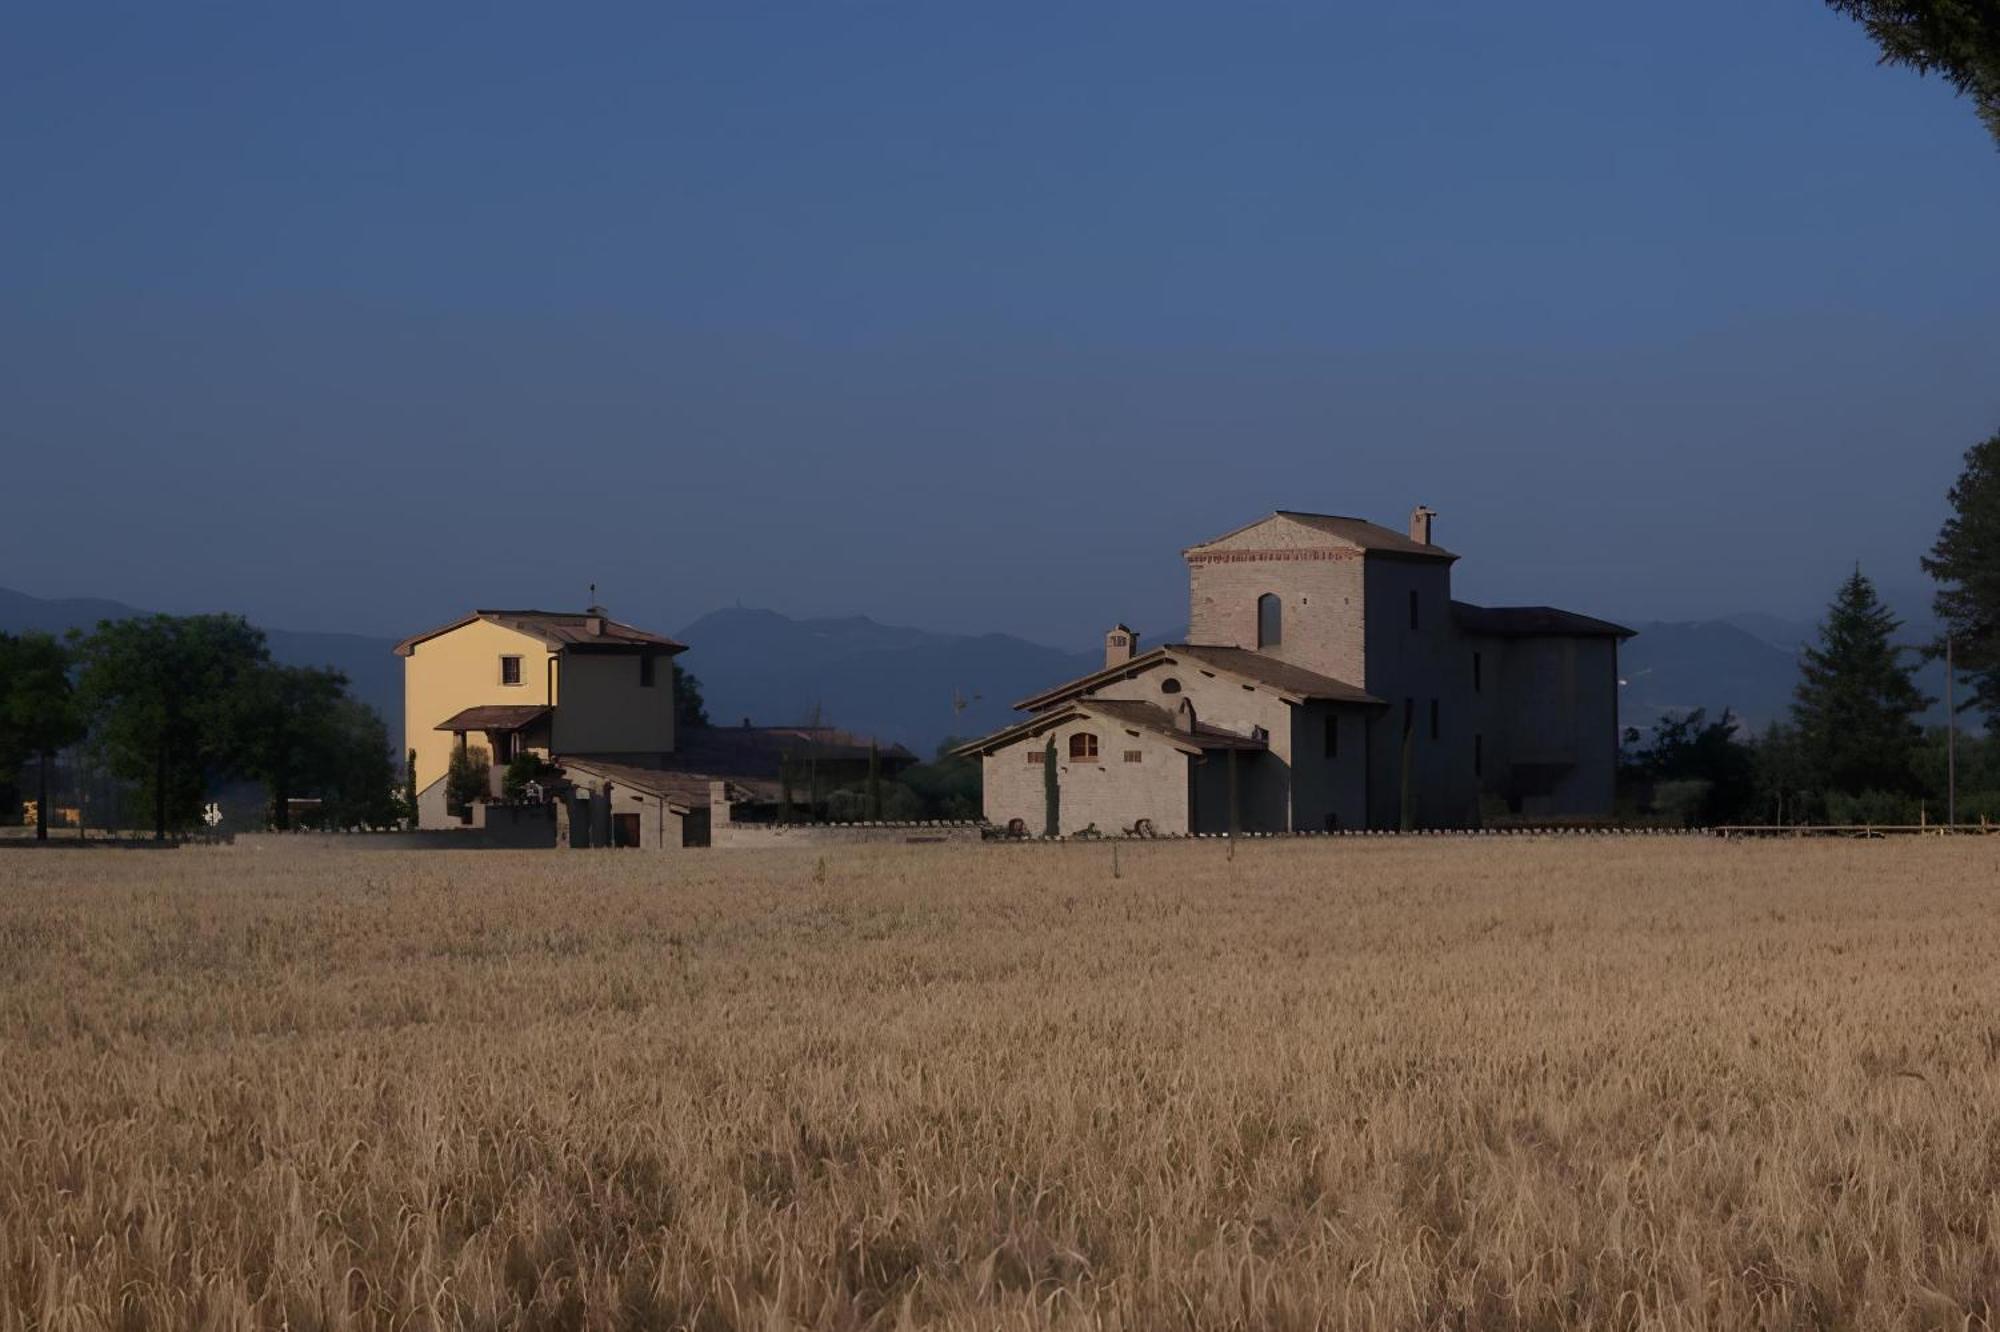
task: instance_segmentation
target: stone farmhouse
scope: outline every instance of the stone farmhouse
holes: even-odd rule
[[[870,766],[889,779],[916,761],[913,753],[828,727],[678,727],[672,658],[687,649],[673,639],[612,619],[602,606],[581,611],[483,610],[399,642],[394,651],[404,659],[406,744],[418,780],[419,829],[478,827],[506,844],[666,848],[709,845],[712,801],[719,793],[735,819],[768,821],[795,797],[808,807],[820,790],[865,776]],[[447,807],[447,774],[454,753],[477,745],[490,757],[489,797],[456,814]],[[548,765],[542,800],[519,807],[500,802],[507,763],[531,753]]]
[[[1168,834],[1469,827],[1498,812],[1544,818],[1603,817],[1612,812],[1618,741],[1618,645],[1632,630],[1548,607],[1479,607],[1451,599],[1454,554],[1433,542],[1434,512],[1418,507],[1404,534],[1359,518],[1281,511],[1185,551],[1190,587],[1190,640],[1142,651],[1136,633],[1121,623],[1106,633],[1104,669],[1019,702],[1026,719],[956,751],[982,760],[987,820],[1031,836],[1045,832],[1048,764],[1054,763],[1058,831]]]

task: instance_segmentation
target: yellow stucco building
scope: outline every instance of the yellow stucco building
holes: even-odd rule
[[[405,660],[406,755],[413,755],[420,828],[446,827],[460,822],[446,812],[445,779],[453,750],[474,744],[489,752],[495,790],[509,760],[528,751],[550,760],[593,757],[643,767],[659,765],[675,748],[675,704],[672,657],[686,648],[674,640],[611,619],[601,606],[578,612],[483,610],[400,642],[394,651]]]

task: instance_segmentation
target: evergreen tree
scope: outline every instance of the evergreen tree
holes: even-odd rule
[[[1915,778],[1912,762],[1922,733],[1916,717],[1930,701],[1917,689],[1893,637],[1900,623],[1879,601],[1873,584],[1858,568],[1842,585],[1822,625],[1818,644],[1805,648],[1792,712],[1801,751],[1814,781],[1822,793],[1904,792],[1913,789]]]
[[[1938,73],[1960,94],[1968,96],[1996,142],[2000,142],[2000,6],[1993,0],[1827,0],[1831,8],[1862,22],[1882,53],[1880,62],[1909,66],[1923,75]]]
[[[1923,567],[1941,586],[1934,599],[1934,610],[1952,639],[1956,666],[1975,686],[1965,705],[1981,709],[1995,728],[2000,728],[2000,433],[1967,450],[1962,471],[1948,495],[1952,509],[1929,556],[1922,560]],[[1941,655],[1941,643],[1931,650]]]
[[[1060,796],[1057,751],[1053,734],[1045,744],[1043,756],[1044,810],[1044,835],[1053,838],[1060,835]]]

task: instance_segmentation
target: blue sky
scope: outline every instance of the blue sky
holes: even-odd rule
[[[590,581],[620,615],[669,628],[731,602],[1086,644],[1114,618],[1168,632],[1186,618],[1179,549],[1277,506],[1358,513],[1397,525],[1417,501],[1437,508],[1463,596],[1554,603],[1627,619],[1815,611],[1855,560],[1910,602],[1962,450],[2000,427],[2000,152],[1947,86],[1876,65],[1865,35],[1818,3],[1225,5],[295,5],[14,6],[0,47],[0,487],[0,584],[40,595],[95,594],[173,610],[225,607],[286,627],[401,633],[483,604],[579,604]]]

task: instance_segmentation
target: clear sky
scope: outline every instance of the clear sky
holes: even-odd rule
[[[2000,152],[1948,86],[1877,65],[1863,33],[1813,0],[1496,4],[894,3],[547,5],[87,3],[11,5],[0,44],[0,584],[38,595],[96,594],[169,610],[232,608],[278,626],[401,634],[484,604],[579,605],[593,580],[616,614],[667,629],[732,602],[1082,644],[1119,617],[1160,633],[1186,621],[1180,549],[1280,506],[1360,514],[1398,526],[1416,501],[1436,507],[1463,596],[1553,603],[1627,619],[1816,611],[1854,561],[1912,595],[1962,450],[2000,426]]]

